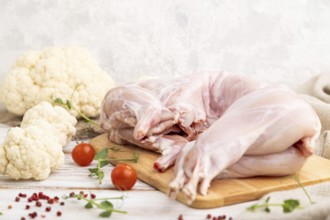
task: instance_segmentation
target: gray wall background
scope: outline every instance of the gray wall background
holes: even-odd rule
[[[260,0],[250,1],[228,0],[221,1],[211,0],[205,1],[171,0],[57,0],[0,0],[0,78],[9,71],[17,56],[22,52],[29,49],[39,49],[50,46],[80,45],[89,49],[99,62],[100,66],[105,70],[120,84],[137,80],[143,76],[152,76],[162,78],[171,78],[196,72],[226,70],[239,73],[256,75],[270,82],[282,82],[294,86],[301,83],[317,73],[330,72],[330,1],[322,0]]]

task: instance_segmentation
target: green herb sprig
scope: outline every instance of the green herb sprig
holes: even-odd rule
[[[255,211],[258,209],[259,209],[263,208],[265,212],[270,212],[270,208],[268,207],[275,206],[281,206],[283,210],[284,213],[289,213],[299,208],[300,209],[304,207],[300,206],[300,201],[295,199],[292,199],[284,200],[283,203],[276,203],[270,204],[269,201],[271,197],[267,197],[264,203],[258,204],[259,203],[254,204],[247,208],[248,211]],[[308,199],[311,205],[316,203],[314,202],[302,183],[301,182],[298,176],[298,175],[295,174],[293,177],[294,179],[303,190]]]
[[[254,204],[247,208],[247,210],[251,211],[255,211],[258,209],[259,209],[263,208],[265,212],[271,212],[270,207],[275,206],[283,207],[282,208],[284,213],[288,213],[293,211],[298,208],[301,208],[299,200],[292,199],[284,200],[283,203],[269,203],[270,197],[267,197],[264,203],[258,204],[259,203]]]
[[[97,166],[94,168],[89,168],[89,172],[90,172],[89,176],[93,177],[94,176],[98,177],[99,184],[102,184],[102,181],[104,177],[104,172],[102,169],[102,168],[110,163],[110,161],[114,161],[127,162],[137,163],[139,159],[139,157],[137,153],[133,153],[131,158],[108,158],[108,152],[109,150],[116,151],[120,151],[120,147],[112,147],[110,148],[105,148],[100,151],[95,155],[94,160],[98,161],[97,162]]]
[[[91,194],[88,198],[87,194],[76,194],[72,193],[68,196],[63,197],[66,199],[70,199],[75,198],[79,200],[83,200],[87,202],[85,205],[85,208],[88,209],[97,208],[102,210],[102,211],[99,215],[99,217],[105,217],[103,218],[110,217],[113,212],[115,212],[123,214],[127,214],[127,211],[119,210],[114,208],[112,203],[109,201],[107,200],[122,200],[125,198],[122,196],[118,197],[104,198],[93,198],[93,194]],[[97,202],[100,201],[102,202]]]
[[[85,122],[95,124],[93,125],[99,126],[99,124],[95,121],[89,118],[75,107],[70,100],[67,100],[65,101],[60,98],[56,98],[53,102],[53,103],[61,106],[68,109],[69,110],[73,110],[77,112],[84,120]]]
[[[53,100],[53,103],[61,106],[69,110],[73,110],[77,112],[87,123],[91,123],[97,126],[101,126],[98,123],[88,117],[76,108],[72,103],[73,96],[76,91],[80,85],[81,84],[77,84],[74,89],[71,95],[70,100],[64,100],[58,97]]]

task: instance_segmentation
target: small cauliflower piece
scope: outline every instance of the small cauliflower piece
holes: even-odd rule
[[[13,179],[29,179],[42,180],[48,177],[50,173],[61,167],[64,163],[64,154],[62,148],[65,145],[70,141],[76,130],[74,127],[77,121],[75,117],[71,115],[63,108],[59,106],[53,107],[49,102],[41,102],[41,103],[28,110],[24,116],[20,127],[11,128],[8,133],[3,143],[0,147],[0,173],[4,174]]]
[[[27,111],[26,112],[21,123],[21,127],[24,128],[32,124],[36,121],[41,120],[45,120],[49,123],[56,127],[59,132],[63,137],[59,139],[62,146],[63,146],[69,143],[76,131],[75,125],[77,122],[76,118],[69,114],[67,110],[59,106],[55,106],[53,107],[51,103],[46,102],[42,102]]]
[[[82,113],[88,117],[98,117],[100,110],[100,106],[107,91],[114,87],[114,81],[108,74],[99,67],[96,61],[87,50],[79,47],[50,47],[40,51],[28,51],[22,54],[17,60],[10,73],[6,75],[0,87],[0,99],[6,106],[9,112],[19,115],[23,115],[27,110],[43,101],[51,102],[56,98],[60,98],[64,100],[71,100],[73,105]],[[75,111],[69,112],[77,118],[81,116]]]
[[[1,164],[0,172],[14,180],[23,179],[28,179],[32,178],[36,180],[42,180],[48,177],[51,172],[61,167],[64,163],[64,155],[61,144],[59,142],[59,136],[57,133],[57,129],[45,121],[39,120],[33,124],[24,128],[16,127],[10,129],[2,145],[3,154],[0,153],[0,160],[7,164]]]

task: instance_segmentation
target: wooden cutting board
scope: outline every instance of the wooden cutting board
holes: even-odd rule
[[[281,190],[286,190],[299,187],[298,183],[294,179],[292,175],[291,176],[279,177],[260,177],[240,179],[229,179],[213,180],[207,196],[198,195],[192,204],[187,204],[183,194],[179,193],[177,200],[191,207],[203,209],[206,208],[213,208],[258,199],[269,192]],[[122,152],[117,152],[109,151],[109,157],[114,158],[130,158],[135,151],[139,156],[139,163],[130,163],[130,165],[136,169],[139,179],[167,194],[169,189],[168,186],[174,175],[173,168],[170,169],[163,173],[160,173],[153,169],[153,163],[159,156],[159,154],[133,146],[125,146],[117,145],[108,141],[106,133],[91,140],[90,141],[97,152],[107,147],[120,146]],[[330,181],[330,160],[325,159],[314,155],[315,156],[310,157],[298,174],[300,181],[304,186],[323,182]]]

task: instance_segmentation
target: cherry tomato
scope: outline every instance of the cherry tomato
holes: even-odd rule
[[[74,148],[71,153],[72,158],[78,165],[83,166],[88,166],[93,160],[95,155],[95,151],[93,147],[89,143],[85,143],[84,142],[77,144]]]
[[[129,165],[125,164],[117,164],[113,170],[112,169],[111,178],[112,182],[115,188],[119,190],[130,190],[135,184],[137,180],[137,175],[135,169]]]

